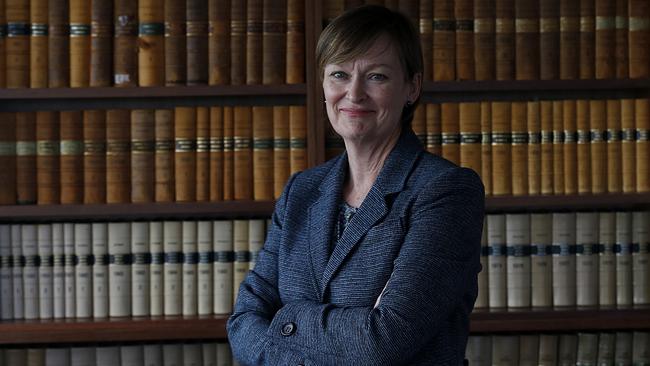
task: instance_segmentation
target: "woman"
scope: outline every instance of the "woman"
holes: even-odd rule
[[[406,17],[382,7],[366,6],[350,11],[333,21],[323,32],[317,45],[317,62],[323,85],[327,113],[332,126],[345,142],[346,153],[320,166],[295,175],[289,181],[276,205],[266,243],[255,267],[241,285],[234,313],[228,321],[228,333],[235,357],[244,364],[257,365],[461,365],[468,333],[468,320],[477,292],[477,279],[484,201],[483,187],[475,173],[425,152],[409,126],[420,95],[422,75],[422,58],[417,34]]]

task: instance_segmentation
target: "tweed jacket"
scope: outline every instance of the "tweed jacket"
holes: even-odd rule
[[[368,194],[338,241],[333,243],[335,222],[348,166],[346,153],[320,166],[294,175],[289,181],[276,205],[265,245],[254,268],[241,284],[233,313],[227,324],[228,335],[235,358],[245,365],[461,365],[468,335],[469,318],[477,293],[477,275],[481,268],[479,259],[484,210],[484,188],[475,173],[426,152],[412,131],[408,128],[400,136]]]

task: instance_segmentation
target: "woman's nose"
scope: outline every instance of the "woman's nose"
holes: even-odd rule
[[[363,101],[366,97],[366,93],[364,84],[361,78],[353,77],[349,82],[346,96],[349,101],[356,103]]]

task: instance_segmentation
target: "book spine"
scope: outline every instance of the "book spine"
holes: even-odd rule
[[[187,0],[186,11],[186,45],[187,85],[202,85],[208,83],[208,0]]]
[[[488,272],[487,274],[488,266],[488,252],[489,248],[487,238],[487,222],[484,218],[482,232],[480,262],[483,269],[477,276],[478,288],[478,292],[474,307],[478,309],[484,309],[489,307],[489,299]]]
[[[164,29],[164,10],[159,1],[151,0],[140,0],[138,3],[138,38],[137,42],[138,68],[138,82],[139,86],[161,86],[165,84]]]
[[[210,111],[208,107],[197,107],[197,127],[196,150],[196,201],[208,201],[210,197]]]
[[[616,76],[617,39],[616,20],[616,0],[595,0],[595,7],[595,77],[598,79],[610,79]]]
[[[181,266],[182,260],[182,230],[180,221],[164,221],[163,228],[164,270],[163,276],[164,290],[164,315],[178,315],[182,314],[182,270]]]
[[[250,219],[249,222],[249,234],[248,232],[249,246],[250,258],[249,267],[251,270],[253,269],[264,244],[265,236],[265,220],[261,219]]]
[[[150,315],[150,277],[151,261],[149,229],[149,222],[131,222],[130,252],[132,253],[131,282],[131,290],[130,299],[133,316],[146,316]]]
[[[563,110],[564,104],[562,100],[552,101],[553,145],[553,193],[557,195],[564,194],[565,183],[564,170],[564,139],[565,141],[564,131]]]
[[[633,293],[632,272],[633,274],[632,265],[632,212],[616,212],[616,242],[614,249],[616,260],[616,306],[627,306],[632,305]]]
[[[48,67],[47,63],[48,59],[48,0],[30,0],[30,18],[29,59],[29,88],[44,88],[48,87],[48,74],[47,76]]]
[[[61,319],[65,317],[65,269],[64,265],[65,261],[64,250],[64,225],[61,223],[52,223],[52,230],[53,280],[52,282],[53,286],[53,319]]]
[[[28,348],[26,351],[26,361],[28,366],[36,366],[45,365],[46,360],[45,359],[45,348]]]
[[[580,27],[581,23],[580,14],[580,1],[560,1],[560,79],[577,79],[579,76],[579,71],[580,63],[578,62],[580,55]]]
[[[495,0],[474,0],[474,40],[473,40],[475,75],[475,80],[494,80],[496,67],[495,62]],[[475,61],[480,60],[480,62]]]
[[[289,178],[291,169],[290,162],[290,146],[289,113],[289,107],[285,106],[273,106],[273,165],[274,193],[273,198],[278,199],[282,193],[285,184]]]
[[[459,111],[459,107],[458,103],[441,103],[441,113],[442,151],[442,157],[456,164],[460,164],[460,134]]]
[[[24,318],[28,320],[33,319],[38,319],[40,311],[39,299],[39,285],[38,268],[40,260],[38,253],[38,241],[37,225],[33,224],[21,224],[21,238],[22,254],[24,258],[25,264],[23,271],[23,276],[24,312]]]
[[[104,318],[109,316],[109,298],[110,294],[109,279],[109,273],[108,224],[104,222],[95,222],[90,225],[91,235],[92,251],[94,259],[92,266],[92,313],[95,318]]]
[[[175,194],[176,201],[196,201],[196,128],[197,116],[195,107],[176,107],[174,115],[174,127],[175,149],[174,161],[175,179]]]
[[[76,317],[76,267],[78,264],[78,257],[75,250],[75,233],[74,224],[70,223],[63,223],[63,239],[64,261],[64,270],[65,298],[64,303],[65,305],[64,318],[72,318]]]
[[[457,80],[475,80],[474,51],[474,21],[473,12],[474,0],[454,0],[454,7],[455,33],[455,67]]]
[[[248,273],[250,266],[249,229],[249,220],[234,220],[233,225],[233,240],[234,257],[233,272],[233,283],[234,293],[233,304],[236,303],[240,285],[243,281]]]
[[[150,303],[149,315],[154,316],[160,316],[164,314],[164,263],[165,259],[164,255],[163,222],[159,221],[151,221],[149,224],[149,249],[151,254],[150,277],[150,296],[149,305]]]
[[[6,51],[6,88],[26,88],[30,86],[30,69],[30,35],[29,37],[30,30],[29,26],[30,16],[30,2],[21,0],[6,0],[5,7],[7,26]]]
[[[231,0],[209,0],[208,5],[209,28],[208,41],[209,85],[226,85],[230,84],[230,12],[231,7],[230,4]]]
[[[607,192],[614,193],[620,193],[622,190],[622,163],[621,158],[622,152],[621,137],[621,104],[619,99],[610,99],[606,101],[607,115],[607,119],[606,123],[607,129],[605,134],[607,163]]]
[[[635,100],[630,98],[620,100],[621,106],[621,157],[622,193],[632,193],[636,192],[636,169],[635,138]]]
[[[283,84],[286,80],[287,62],[289,55],[288,51],[287,16],[287,0],[263,0],[262,11],[262,46],[261,50],[262,58],[262,84],[269,85]]]
[[[540,79],[545,80],[552,80],[560,78],[560,1],[556,0],[543,0],[539,2],[540,9],[539,18],[539,31]]]
[[[90,46],[90,79],[89,83],[91,87],[111,86],[112,60],[113,26],[112,22],[113,16],[113,0],[93,0],[91,3],[91,23]]]
[[[10,226],[11,236],[11,253],[12,261],[11,274],[13,294],[13,320],[19,320],[24,319],[24,290],[23,275],[25,264],[25,258],[23,255],[21,224],[13,224]]]
[[[0,224],[0,319],[5,320],[14,320],[13,299],[13,282],[12,278],[13,264],[13,259],[11,249],[12,244],[11,227],[9,224]]]
[[[198,257],[197,236],[197,221],[183,221],[181,229],[182,231],[182,254],[183,258],[182,267],[182,316],[196,315],[198,308],[197,300],[198,298],[197,279],[198,275],[197,270]]]
[[[252,112],[251,107],[242,106],[234,107],[233,119],[234,143],[233,165],[234,167],[234,200],[252,199],[253,195],[252,178],[252,151],[251,147],[252,133]]]
[[[590,119],[589,100],[578,100],[576,103],[576,115],[577,143],[576,149],[577,167],[577,190],[578,194],[587,194],[591,193],[591,170],[590,147]]]
[[[591,194],[601,194],[606,192],[607,188],[607,164],[605,135],[607,110],[605,100],[590,100],[590,142],[591,172]]]
[[[496,74],[496,80],[512,80],[515,76],[515,0],[495,0],[495,10],[496,14],[495,31]]]
[[[527,128],[528,138],[527,153],[528,185],[527,189],[529,195],[541,195],[541,129],[539,109],[540,106],[538,101],[531,101],[527,103]]]
[[[225,342],[221,343],[217,343],[217,365],[226,365],[230,362],[232,362],[232,354],[229,343]]]
[[[307,114],[305,106],[289,106],[290,153],[290,158],[291,174],[308,169],[307,168]]]
[[[553,305],[552,295],[553,297],[552,277],[553,273],[552,268],[552,239],[551,235],[552,231],[552,216],[549,212],[545,214],[531,214],[530,223],[531,255],[531,305],[534,307],[549,307]]]
[[[650,333],[646,331],[634,331],[632,337],[632,343],[633,341],[632,350],[633,350],[632,357],[632,364],[639,364],[648,363],[650,357],[648,357],[649,346],[648,345],[650,342]]]
[[[48,86],[51,88],[62,88],[70,86],[70,45],[69,0],[48,0]]]
[[[83,162],[84,155],[83,132],[83,115],[81,111],[60,111],[60,198],[62,204],[67,204],[82,203],[84,195]]]
[[[542,195],[548,195],[553,194],[553,175],[554,171],[553,162],[553,107],[551,101],[540,101],[540,124],[541,128],[540,151],[540,164],[541,168],[540,172],[541,178],[540,190]]]
[[[629,78],[647,78],[650,74],[650,4],[642,0],[629,0],[628,7],[628,15],[629,27],[628,40],[629,62]]]
[[[512,193],[511,153],[511,102],[492,102],[492,171],[493,184],[492,191],[492,195],[508,195]]]
[[[577,306],[598,306],[598,256],[599,252],[598,237],[598,214],[578,212],[576,216],[576,302]]]
[[[563,134],[564,136],[562,156],[563,155],[564,194],[576,194],[577,190],[577,169],[577,135],[576,104],[576,100],[563,100]]]
[[[246,16],[246,84],[253,85],[262,83],[263,63],[263,34],[263,0],[248,0],[246,5],[247,9]]]
[[[224,151],[224,132],[223,107],[219,106],[210,107],[209,145],[210,149],[209,154],[209,197],[210,201],[223,201],[223,185],[224,163],[223,159]]]
[[[233,229],[233,222],[226,220],[215,220],[213,223],[213,236],[212,241],[214,255],[213,270],[213,286],[214,306],[213,310],[214,314],[228,314],[232,311],[234,295],[234,264]]]
[[[633,305],[650,303],[650,211],[637,211],[632,214],[633,225],[632,223],[632,269]]]
[[[74,248],[78,261],[75,267],[75,298],[76,302],[75,306],[77,318],[87,318],[93,316],[93,287],[92,266],[93,262],[92,247],[92,226],[88,223],[74,223]]]
[[[516,80],[538,80],[540,76],[539,68],[540,56],[540,52],[539,45],[540,41],[539,26],[540,9],[538,0],[515,0],[515,34]]]
[[[492,364],[497,364],[501,363],[514,365],[518,363],[520,351],[519,350],[519,336],[515,335],[494,335],[492,338],[492,348],[491,352],[492,356]]]
[[[433,61],[433,2],[425,1],[421,1],[419,4],[419,17],[417,26],[418,26],[420,41],[420,45],[423,57],[423,81],[432,81]],[[290,0],[289,5],[293,2],[302,4],[302,1]],[[289,67],[287,67],[287,72],[289,72]]]
[[[100,366],[117,365],[121,364],[121,360],[120,347],[118,346],[99,346],[101,347],[96,347],[95,351],[96,355],[96,366]]]
[[[459,103],[460,147],[460,165],[472,169],[480,175],[482,166],[481,157],[481,114],[480,103],[476,102],[469,102],[467,103]]]
[[[169,86],[180,85],[185,85],[187,80],[186,67],[186,0],[165,0],[164,5],[165,42],[164,46],[165,60],[165,85]]]
[[[273,107],[266,107],[256,106],[252,108],[253,124],[253,200],[273,200],[273,194]]]
[[[183,360],[183,351],[182,344],[178,343],[174,344],[162,344],[163,352],[163,359],[165,364],[174,365],[184,365]]]
[[[216,347],[217,342],[204,342],[200,344],[201,348],[201,356],[204,365],[216,365],[216,356],[217,352]]]
[[[137,109],[131,111],[130,140],[131,151],[130,158],[130,176],[131,178],[130,187],[131,194],[130,199],[132,203],[153,202],[155,197],[154,176],[155,162],[154,164],[155,144],[155,112],[151,109]]]
[[[91,2],[84,0],[69,0],[70,8],[70,87],[88,87],[90,80],[91,20]]]
[[[599,275],[598,279],[599,285],[599,306],[612,306],[616,305],[616,261],[614,251],[616,239],[616,217],[614,212],[599,212]]]
[[[629,29],[628,6],[628,0],[615,0],[616,5],[615,22],[615,77],[618,79],[624,79],[629,77],[629,57],[628,53],[629,49],[628,39]]]
[[[130,165],[130,142],[131,120],[130,111],[126,109],[107,110],[106,127],[106,183],[107,203],[128,203],[131,197],[130,190],[131,181],[130,172],[131,172]]]
[[[202,359],[201,344],[195,343],[184,343],[182,346],[182,365],[198,365],[202,363]]]
[[[576,306],[576,262],[575,258],[576,246],[576,218],[574,213],[553,213],[552,239],[553,267],[553,306]]]
[[[465,357],[470,365],[491,365],[492,335],[470,335],[468,339]]]
[[[21,204],[35,204],[37,200],[36,169],[36,157],[37,153],[36,146],[36,112],[16,112],[16,135],[15,139],[16,159],[16,203]]]
[[[144,365],[144,360],[143,347],[140,345],[130,345],[128,346],[124,345],[119,347],[120,351],[120,357],[122,365]]]
[[[507,305],[507,288],[506,275],[507,271],[506,246],[506,216],[502,214],[489,214],[487,218],[488,262],[488,300],[490,308],[505,308]]]
[[[6,49],[7,33],[6,10],[4,4],[4,0],[0,1],[0,66],[0,70],[4,70],[0,74],[0,87],[5,88],[6,86],[6,68]]]
[[[70,363],[67,365],[73,366],[94,365],[96,361],[96,353],[94,347],[82,347],[69,347],[70,357]]]
[[[106,112],[102,110],[87,110],[83,112],[83,184],[84,203],[89,204],[97,204],[106,202]]]
[[[597,364],[600,365],[610,364],[614,364],[615,340],[615,333],[600,332],[599,336],[598,349]]]
[[[577,343],[577,347],[576,364],[582,365],[587,364],[596,364],[597,359],[598,347],[598,334],[594,333],[587,333],[579,332],[577,335],[578,340]]]
[[[246,2],[242,1],[232,1],[230,9],[230,80],[232,85],[241,85],[246,83],[247,77],[246,73],[247,57],[247,41],[246,37],[247,23],[247,13]]]
[[[579,65],[579,75],[580,79],[593,79],[595,75],[595,4],[594,0],[580,0],[580,12]]]
[[[531,279],[530,242],[530,216],[527,214],[506,214],[506,276],[507,304],[508,308],[514,308],[529,307],[531,304]]]
[[[539,335],[536,334],[532,335],[520,335],[520,365],[538,365],[539,347]]]
[[[39,259],[38,268],[38,301],[39,306],[38,319],[52,319],[54,315],[53,262],[52,224],[37,224],[37,254]]]
[[[131,316],[131,308],[131,265],[132,261],[131,250],[131,227],[129,222],[124,223],[108,223],[108,248],[109,262],[108,266],[109,274],[109,317]]]
[[[150,366],[163,366],[164,364],[162,356],[162,344],[144,344],[143,347],[143,361],[144,361],[143,365]]]
[[[480,105],[481,113],[480,117],[481,129],[481,179],[483,183],[486,196],[492,195],[492,131],[491,102],[481,102]],[[427,108],[427,113],[430,111]]]
[[[47,361],[46,365],[70,365],[71,361],[70,352],[70,348],[45,348],[45,358]],[[9,362],[10,365],[14,363]]]
[[[632,364],[632,347],[633,345],[632,332],[616,332],[615,339],[614,364],[617,365],[623,365]]]
[[[138,18],[137,16],[138,8],[138,3],[128,0],[114,0],[114,35],[113,58],[113,82],[115,87],[128,87],[137,86],[138,78],[138,57],[137,52]]]
[[[232,200],[234,197],[234,112],[233,107],[225,106],[223,108],[223,128],[224,132],[223,137],[223,200]]]
[[[56,204],[60,202],[60,179],[59,160],[60,156],[59,131],[59,113],[54,111],[38,111],[36,117],[36,129],[37,151],[36,167],[37,175],[37,204]]]
[[[17,139],[16,130],[16,113],[8,112],[0,112],[0,163],[4,168],[0,173],[0,184],[3,188],[0,192],[0,204],[15,204],[17,197],[17,187],[16,189],[17,177],[16,166],[17,160],[16,143]]]
[[[154,178],[155,202],[169,202],[173,201],[175,196],[173,178],[175,174],[174,171],[174,111],[170,109],[157,109],[154,113]]]
[[[449,81],[454,80],[456,76],[455,63],[456,46],[455,31],[456,26],[454,19],[454,0],[442,0],[433,3],[433,81]]]
[[[287,84],[299,84],[305,82],[305,3],[300,0],[287,0],[286,35],[286,69],[285,71]],[[429,50],[432,48],[429,45]]]
[[[197,275],[197,311],[198,315],[208,315],[213,313],[214,304],[213,287],[213,230],[213,225],[211,221],[198,221],[197,226],[197,248],[198,252]]]
[[[528,192],[528,169],[527,164],[528,158],[527,154],[528,146],[527,117],[527,102],[512,102],[511,109],[511,161],[512,195],[526,195]]]
[[[636,135],[636,192],[646,192],[650,191],[650,168],[647,163],[647,158],[650,154],[650,101],[646,98],[635,99],[635,113]]]

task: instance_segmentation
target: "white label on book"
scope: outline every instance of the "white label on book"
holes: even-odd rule
[[[506,219],[505,215],[487,215],[488,233],[488,266],[489,304],[490,308],[503,308],[507,306],[506,267]]]
[[[197,265],[198,261],[197,244],[197,225],[196,221],[182,221],[182,248],[183,252],[182,275],[182,289],[183,315],[197,315],[197,300],[198,296],[197,285]]]
[[[40,311],[39,306],[38,264],[39,258],[38,259],[37,227],[33,224],[21,224],[22,245],[23,255],[25,259],[25,266],[23,272],[24,294],[24,313],[25,319],[38,319]]]
[[[163,271],[164,260],[163,239],[163,222],[150,222],[149,225],[150,250],[151,254],[150,279],[150,316],[158,316],[163,315],[164,305],[164,280]]]
[[[164,271],[164,315],[180,315],[182,311],[182,268],[181,261],[182,257],[181,234],[181,222],[171,221],[165,221],[163,225],[164,250],[165,254]]]
[[[198,271],[197,277],[198,303],[198,314],[203,315],[212,314],[213,310],[213,271],[212,228],[212,221],[199,221],[197,224],[197,237],[198,259],[197,269]]]
[[[131,316],[131,230],[130,223],[108,223],[108,230],[109,273],[109,316],[114,317],[127,316]]]
[[[65,317],[65,270],[64,266],[65,262],[64,249],[64,228],[62,223],[52,223],[52,239],[53,261],[53,315],[55,319],[60,319]]]
[[[532,296],[531,303],[532,307],[548,307],[552,306],[552,237],[552,214],[531,214],[531,292]]]
[[[149,222],[131,222],[131,251],[133,255],[132,274],[132,316],[144,316],[149,315],[150,307],[150,282],[149,284],[151,257],[149,250],[150,241],[149,236]]]
[[[553,213],[553,220],[552,238],[553,244],[552,250],[553,256],[553,306],[575,306],[576,302],[576,282],[575,251],[576,219],[574,213]]]
[[[92,266],[93,260],[91,242],[91,224],[83,223],[74,223],[74,234],[75,250],[77,257],[77,263],[75,273],[76,316],[80,318],[84,318],[93,316],[93,289]]]
[[[40,263],[38,267],[39,301],[39,313],[41,319],[49,319],[53,318],[54,297],[53,290],[53,256],[52,227],[50,224],[38,224],[37,229],[38,255]]]
[[[232,312],[233,308],[233,285],[234,281],[233,274],[233,263],[234,259],[233,244],[233,228],[232,221],[222,220],[213,221],[213,249],[214,253],[213,274],[214,314],[228,314]]]

